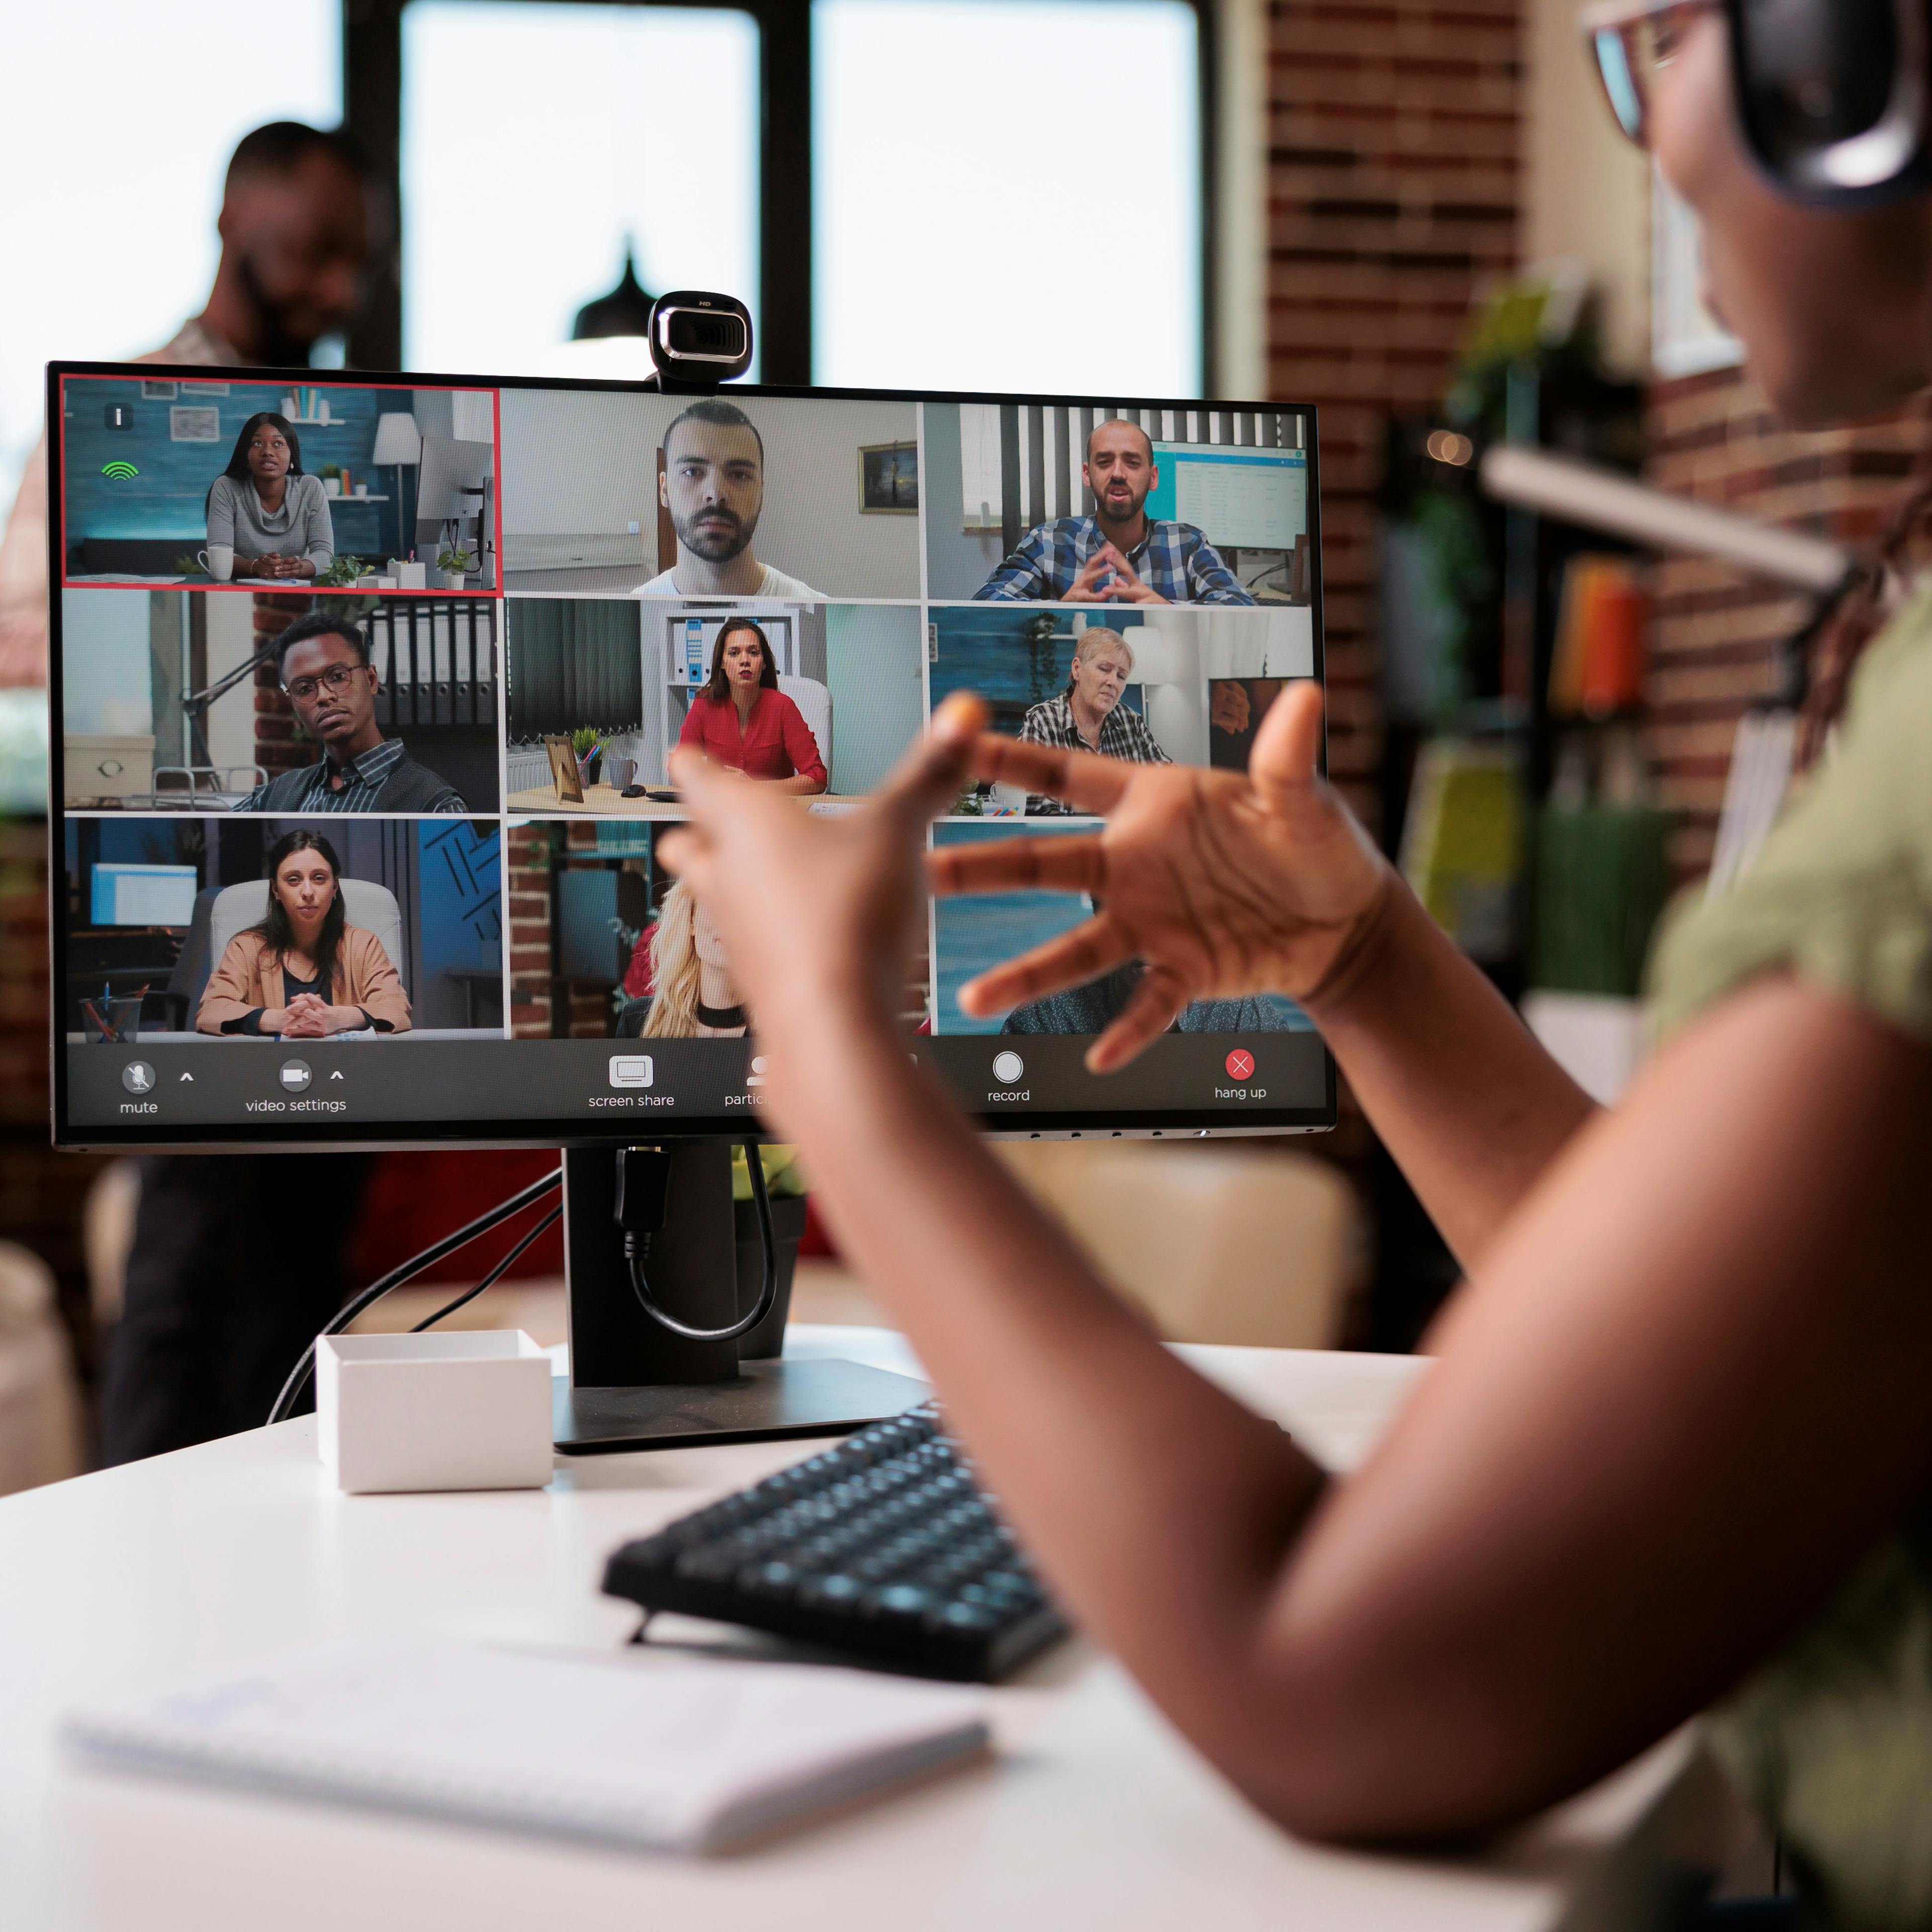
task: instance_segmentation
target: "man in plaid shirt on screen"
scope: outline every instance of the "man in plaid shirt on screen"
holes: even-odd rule
[[[1083,478],[1095,500],[1095,515],[1053,520],[1031,530],[974,596],[986,600],[1252,604],[1255,602],[1198,528],[1186,524],[1150,520],[1143,507],[1159,476],[1151,438],[1138,424],[1117,419],[1098,423],[1088,436]]]
[[[1028,710],[1018,734],[1022,742],[1098,753],[1132,763],[1162,764],[1172,763],[1140,715],[1120,704],[1134,662],[1131,645],[1120,632],[1090,625],[1077,640],[1067,687],[1062,694]],[[1026,808],[1028,816],[1066,814],[1071,808],[1057,800],[1030,794]]]

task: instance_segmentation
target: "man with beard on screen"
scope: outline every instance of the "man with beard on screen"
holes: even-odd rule
[[[1255,602],[1201,530],[1190,524],[1150,518],[1144,506],[1159,482],[1160,471],[1153,437],[1137,422],[1112,418],[1096,423],[1088,436],[1082,479],[1094,500],[1093,514],[1058,518],[1032,529],[974,595],[976,600],[1251,604]]]
[[[758,560],[752,547],[764,502],[764,447],[760,432],[741,410],[728,401],[706,398],[690,405],[667,428],[663,442],[664,464],[659,482],[661,503],[671,517],[676,538],[676,565],[638,587],[639,595],[754,598],[823,602],[820,592]]]

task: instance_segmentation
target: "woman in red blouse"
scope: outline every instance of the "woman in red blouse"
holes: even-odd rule
[[[750,778],[776,783],[782,790],[796,794],[816,794],[826,790],[829,777],[817,742],[796,704],[780,690],[775,658],[761,628],[748,618],[735,617],[725,622],[716,641],[709,682],[693,700],[680,735],[680,746],[699,748],[713,760]]]

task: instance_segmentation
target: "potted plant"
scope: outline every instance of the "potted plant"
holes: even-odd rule
[[[358,584],[370,572],[370,566],[360,559],[346,554],[338,554],[327,568],[319,572],[313,580],[316,587],[345,588]]]
[[[326,494],[332,497],[339,497],[343,493],[341,466],[332,461],[321,464],[318,472],[322,482]]]
[[[436,560],[436,568],[442,575],[444,588],[460,591],[464,588],[466,575],[476,568],[476,554],[466,547],[452,546],[440,550]]]
[[[571,742],[582,782],[586,789],[596,782],[603,747],[593,728],[581,727],[572,732]]]

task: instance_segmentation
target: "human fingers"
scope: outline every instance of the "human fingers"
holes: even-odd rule
[[[1112,1072],[1138,1056],[1150,1042],[1166,1032],[1188,1001],[1190,993],[1180,975],[1171,967],[1150,963],[1122,1012],[1088,1049],[1084,1062],[1089,1071],[1099,1075]]]
[[[1133,956],[1133,947],[1105,914],[1100,914],[1059,937],[975,978],[961,988],[958,998],[962,1011],[971,1016],[982,1017],[1094,979]]]
[[[1322,736],[1322,698],[1319,685],[1310,680],[1293,682],[1281,692],[1264,715],[1250,757],[1250,781],[1256,791],[1270,808],[1280,813],[1305,801],[1314,785]]]
[[[940,848],[928,855],[928,877],[935,894],[952,896],[1022,890],[1095,891],[1105,871],[1100,841],[1097,834],[1059,837],[1014,838]]]
[[[976,694],[964,692],[951,694],[934,711],[928,733],[908,752],[888,777],[878,797],[877,808],[903,825],[922,826],[957,798],[968,779],[970,762],[988,719],[986,704]]]
[[[1034,744],[988,733],[981,734],[973,749],[970,766],[973,776],[1022,785],[1028,792],[1054,796],[1088,812],[1106,813],[1118,803],[1130,783],[1136,768],[1128,763],[1090,753]]]
[[[701,866],[710,843],[695,827],[680,826],[664,834],[654,843],[654,856],[670,872],[680,877],[688,877],[694,869]]]
[[[710,837],[718,834],[728,814],[735,820],[767,807],[772,801],[764,796],[760,787],[739,784],[739,775],[695,749],[674,749],[668,762],[668,771],[689,820]]]

